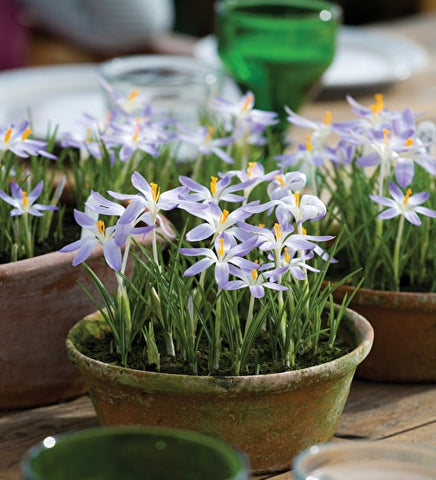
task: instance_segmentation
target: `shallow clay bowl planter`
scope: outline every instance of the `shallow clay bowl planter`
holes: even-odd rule
[[[356,375],[360,378],[376,381],[407,382],[436,382],[436,293],[421,293],[381,291],[366,289],[359,289],[351,304],[352,308],[368,319],[374,329],[375,336],[372,350],[364,362],[358,367]],[[346,292],[349,296],[354,287],[342,286],[334,292],[334,297],[338,302]]]
[[[84,316],[94,311],[96,307],[81,288],[80,283],[95,293],[90,277],[82,266],[72,267],[72,261],[75,253],[64,253],[54,252],[21,261],[0,265],[0,409],[10,409],[46,405],[77,396],[85,392],[86,388],[83,380],[69,360],[65,347],[65,339],[71,327]],[[96,249],[87,262],[94,271],[108,286],[115,288],[116,282],[114,271],[107,267],[103,259],[101,249]],[[131,270],[132,262],[126,271]]]
[[[354,348],[351,352],[336,360],[317,366],[295,371],[265,375],[232,377],[194,376],[147,372],[114,366],[89,358],[80,352],[80,343],[90,335],[98,337],[106,327],[99,314],[88,316],[71,329],[67,339],[67,348],[71,358],[86,380],[97,415],[102,425],[136,424],[165,426],[198,431],[220,438],[230,443],[248,455],[253,473],[271,472],[289,469],[294,456],[309,445],[325,441],[332,438],[349,392],[350,385],[357,366],[367,355],[372,345],[373,333],[371,326],[362,316],[348,309],[341,326],[341,336]]]

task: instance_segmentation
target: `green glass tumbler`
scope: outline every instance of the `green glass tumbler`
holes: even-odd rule
[[[320,84],[320,79],[331,63],[334,57],[337,32],[340,22],[342,10],[338,5],[322,0],[219,0],[216,4],[216,31],[219,55],[225,67],[244,92],[250,90],[255,94],[256,108],[278,112],[282,125],[286,117],[285,106],[297,111],[316,91]]]
[[[246,456],[223,441],[200,433],[181,430],[155,427],[126,426],[96,428],[48,438],[28,451],[22,461],[22,475],[24,480],[202,480],[248,480],[248,465]]]

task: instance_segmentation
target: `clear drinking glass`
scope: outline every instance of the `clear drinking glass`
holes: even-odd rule
[[[359,440],[346,442],[329,442],[313,446],[300,453],[295,459],[293,465],[293,473],[295,480],[436,480],[436,449],[429,446],[390,441],[369,441]]]
[[[181,430],[155,427],[125,426],[127,427],[109,427],[95,428],[48,438],[28,451],[22,461],[22,475],[24,480],[205,480],[248,480],[248,463],[244,455],[223,441],[203,434]]]
[[[304,102],[315,92],[323,74],[331,63],[334,57],[336,37],[342,11],[339,6],[323,0],[219,0],[216,4],[216,32],[218,43],[218,51],[223,64],[243,91],[251,90],[255,95],[257,108],[275,111],[280,115],[282,127],[286,116],[284,105],[297,112]]]

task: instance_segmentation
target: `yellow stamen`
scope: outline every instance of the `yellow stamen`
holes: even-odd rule
[[[27,193],[26,191],[22,191],[22,203],[25,208],[28,204],[28,200]]]
[[[218,178],[219,177],[211,176],[210,189],[211,193],[214,195],[216,194],[217,190],[217,184]]]
[[[409,188],[408,188],[404,197],[403,203],[405,204],[403,205],[407,205],[408,202],[410,197],[412,194],[412,190]]]
[[[258,277],[258,273],[257,269],[253,268],[255,269],[252,269],[252,271],[251,275],[253,280],[256,280]]]
[[[383,129],[383,139],[385,144],[387,143],[389,139],[388,138],[390,132],[387,128]]]
[[[301,233],[304,235],[308,234],[307,233],[307,229],[304,227],[301,228]]]
[[[253,175],[255,166],[256,168],[257,162],[249,162],[248,165],[247,173],[250,179],[251,177],[252,179]]]
[[[409,147],[413,145],[413,140],[412,138],[408,138],[405,143],[406,146]]]
[[[383,94],[379,93],[378,93],[374,95],[374,97],[376,101],[376,107],[379,113],[382,112],[382,111],[384,107],[384,98]]]
[[[104,235],[105,231],[105,224],[103,220],[98,220],[96,223],[97,229],[100,234]]]
[[[298,208],[300,205],[300,191],[299,193],[298,191],[294,193],[294,197],[296,205]]]
[[[263,228],[265,227],[265,224],[261,223],[260,224],[259,222],[258,227]]]
[[[23,133],[20,140],[25,141],[32,132],[30,128],[27,128]]]
[[[133,137],[133,141],[136,142],[138,140],[140,131],[141,130],[141,126],[139,125],[137,125],[135,133]]]
[[[209,126],[208,129],[208,133],[205,139],[207,143],[208,142],[211,140],[212,136],[215,131],[215,128],[213,126]]]
[[[248,94],[243,106],[242,109],[244,112],[248,110],[250,106],[250,105],[253,101],[253,96],[252,94]]]
[[[285,182],[283,176],[284,175],[279,175],[275,177],[275,180],[283,187],[285,186]]]
[[[160,194],[160,187],[155,183],[150,183],[150,185],[152,192],[152,197],[155,202],[157,202],[159,198]]]
[[[4,137],[4,141],[5,143],[9,142],[10,138],[11,138],[12,132],[13,131],[12,128],[8,128],[6,132]]]
[[[331,124],[332,116],[332,115],[331,111],[326,111],[325,113],[324,124],[329,125]]]
[[[284,250],[284,260],[287,265],[289,263],[291,258],[289,253],[289,249],[286,247]]]
[[[311,138],[311,134],[307,134],[306,137],[306,147],[309,152],[312,152],[313,148]]]
[[[221,238],[219,239],[218,254],[221,258],[224,254],[224,240],[225,239]]]
[[[128,100],[131,101],[135,99],[138,95],[139,93],[139,89],[134,89],[128,96]]]
[[[282,238],[283,234],[283,230],[279,223],[275,223],[274,228],[274,233],[277,240],[280,240]]]
[[[227,219],[228,215],[229,215],[229,211],[227,210],[223,210],[222,214],[220,215],[219,220],[221,224],[224,224]]]

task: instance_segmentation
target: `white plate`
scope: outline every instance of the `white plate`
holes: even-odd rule
[[[345,90],[389,84],[406,79],[412,75],[426,68],[429,64],[429,56],[423,47],[413,41],[375,29],[364,27],[356,27],[342,26],[339,32],[337,52],[333,62],[323,77],[323,83],[324,89],[340,89]],[[212,34],[199,40],[195,46],[194,55],[201,60],[220,65],[220,61],[217,51],[217,44],[216,39]]]
[[[41,138],[45,138],[48,131],[53,131],[54,127],[58,126],[60,131],[65,131],[73,128],[81,117],[83,112],[88,112],[96,116],[104,116],[104,103],[98,80],[96,64],[79,64],[77,65],[69,65],[27,68],[12,70],[0,73],[0,127],[5,127],[11,123],[16,123],[30,117],[34,135]]]

